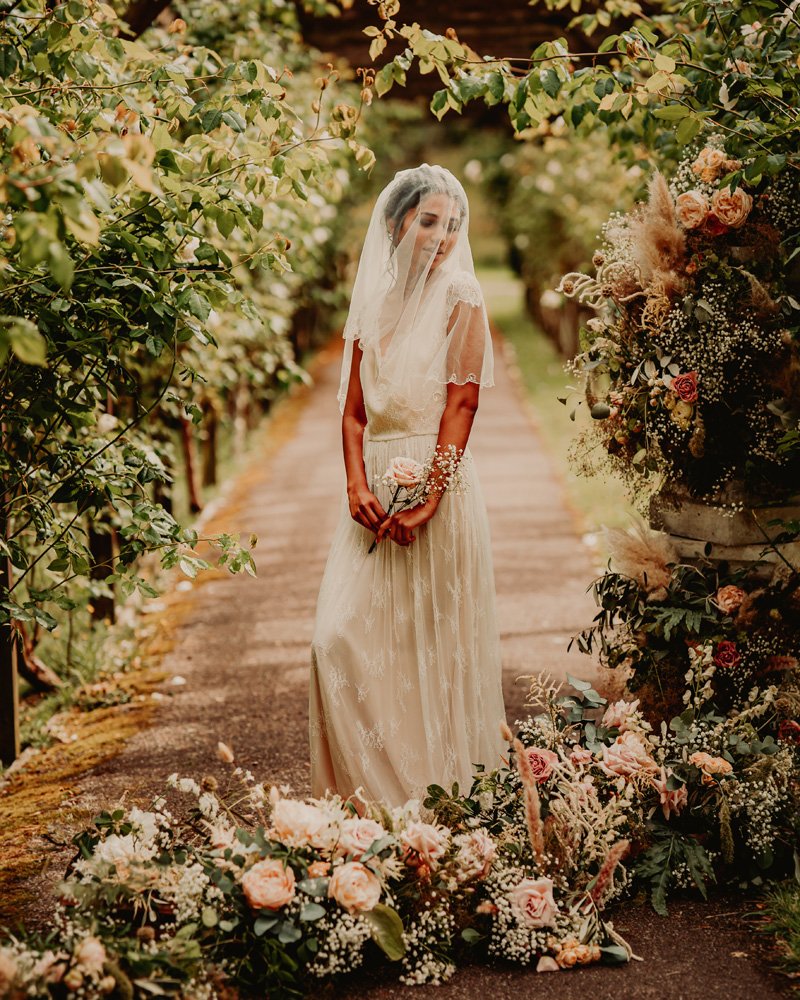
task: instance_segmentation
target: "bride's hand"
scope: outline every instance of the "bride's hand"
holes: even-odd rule
[[[432,503],[427,502],[388,517],[381,525],[376,534],[376,542],[380,542],[386,535],[399,545],[407,546],[417,538],[413,530],[428,522],[434,515],[437,506]]]
[[[386,518],[386,512],[377,498],[367,487],[348,487],[348,500],[351,517],[358,523],[372,532],[376,532]]]

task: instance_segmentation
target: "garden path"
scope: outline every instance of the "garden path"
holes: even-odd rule
[[[169,773],[223,775],[215,750],[218,739],[233,747],[238,761],[266,782],[289,783],[298,794],[308,792],[307,727],[307,682],[315,600],[344,485],[336,394],[340,356],[336,345],[323,352],[315,368],[315,386],[289,402],[274,420],[284,443],[254,453],[252,463],[208,521],[209,530],[256,532],[258,577],[209,574],[165,599],[167,616],[172,600],[182,605],[163,666],[172,673],[150,727],[130,739],[121,754],[86,773],[71,804],[78,811],[104,809],[122,798],[146,803]],[[590,621],[595,607],[585,591],[596,571],[591,554],[580,541],[577,520],[565,506],[563,491],[508,367],[498,350],[497,388],[484,392],[471,443],[487,501],[492,532],[508,720],[520,717],[526,686],[517,676],[543,670],[587,675],[588,660],[565,648],[570,635]],[[593,968],[562,976],[538,976],[514,970],[466,969],[441,990],[418,988],[412,996],[450,1000],[490,993],[498,1000],[514,997],[679,998],[683,1000],[780,996],[776,982],[755,959],[752,939],[740,921],[741,902],[676,905],[668,923],[654,916],[647,906],[626,909],[617,924],[645,960],[620,970]],[[407,994],[402,987],[373,983],[368,978],[335,991],[336,997],[390,998]],[[64,851],[42,844],[49,851],[36,908],[41,915]]]

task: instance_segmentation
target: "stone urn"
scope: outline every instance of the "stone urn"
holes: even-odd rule
[[[680,483],[667,483],[650,499],[649,522],[652,528],[667,533],[681,561],[692,563],[706,561],[715,563],[727,562],[731,570],[746,569],[763,578],[769,578],[779,564],[787,568],[786,563],[800,571],[800,541],[778,545],[779,552],[769,547],[770,541],[778,536],[781,527],[769,524],[774,520],[800,520],[800,496],[771,503],[764,497],[755,498],[736,483],[727,484],[718,495],[710,499],[695,499]]]

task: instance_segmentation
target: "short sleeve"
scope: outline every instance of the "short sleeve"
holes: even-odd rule
[[[473,382],[483,386],[493,385],[493,357],[490,332],[481,288],[476,278],[464,271],[452,277],[447,293],[447,329],[446,382],[461,384]]]

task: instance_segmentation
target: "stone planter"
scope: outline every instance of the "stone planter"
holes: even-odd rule
[[[756,571],[758,576],[769,577],[778,563],[785,565],[778,553],[767,549],[769,539],[779,533],[768,523],[775,519],[800,521],[800,500],[770,504],[763,499],[748,499],[737,486],[727,486],[715,502],[695,499],[679,486],[668,484],[651,498],[649,516],[650,527],[667,533],[680,559],[686,562],[710,561],[714,563],[727,562],[731,569],[755,569],[755,563],[763,563]],[[795,567],[800,568],[800,541],[780,546],[783,557]],[[742,509],[731,512],[731,503]]]

